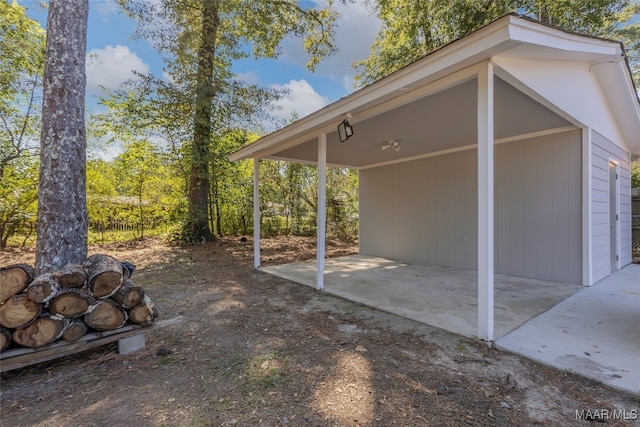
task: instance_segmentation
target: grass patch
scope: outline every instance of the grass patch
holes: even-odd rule
[[[244,374],[246,380],[246,384],[257,388],[261,388],[265,389],[277,387],[287,383],[290,379],[289,362],[287,358],[275,352],[269,352],[269,353],[256,357],[250,361]]]

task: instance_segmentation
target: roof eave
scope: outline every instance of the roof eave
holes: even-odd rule
[[[399,97],[410,91],[477,63],[524,43],[533,44],[568,51],[599,55],[603,57],[612,57],[621,50],[619,42],[567,32],[552,26],[542,25],[536,21],[512,14],[503,17],[469,35],[442,47],[413,63],[372,84],[365,87],[279,130],[264,136],[257,141],[231,154],[228,158],[232,161],[250,158],[259,158],[266,157],[309,140],[318,134],[333,132],[339,122],[349,114],[353,115],[352,124],[358,122],[358,112],[377,106]],[[640,126],[640,103],[626,62],[617,64],[618,68],[623,67],[627,76],[621,80],[624,88],[620,87],[618,93],[634,93],[632,103],[624,102],[631,110],[623,120],[623,127],[630,126],[632,135],[639,130],[634,129]],[[630,140],[630,149],[636,153],[640,152],[640,141]]]
[[[334,130],[337,125],[336,118],[343,118],[366,105],[373,105],[391,99],[400,95],[418,82],[422,85],[477,62],[488,59],[497,49],[505,50],[514,46],[510,42],[509,27],[512,16],[508,15],[490,25],[454,42],[395,72],[281,129],[264,136],[255,142],[231,154],[228,158],[233,161],[255,157],[265,157],[272,146],[291,142],[302,142],[308,140],[308,134],[314,132],[318,134]],[[357,115],[352,121],[357,123]]]

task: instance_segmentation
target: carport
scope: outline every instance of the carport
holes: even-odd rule
[[[340,290],[350,299],[383,298],[369,286],[386,280],[395,291],[388,304],[407,305],[407,313],[447,312],[450,324],[466,324],[458,332],[491,341],[498,335],[504,334],[525,320],[526,307],[538,306],[542,310],[576,291],[576,285],[591,285],[630,262],[630,155],[640,153],[640,107],[622,46],[615,42],[569,33],[520,16],[509,15],[430,54],[407,67],[263,138],[231,155],[230,160],[254,158],[254,266],[260,269],[259,159],[272,158],[318,165],[317,257],[315,263],[298,266],[301,273],[291,279],[323,289],[352,284],[351,291]],[[359,169],[360,222],[359,249],[361,258],[325,261],[326,165]],[[348,274],[351,280],[364,273],[367,286],[359,287],[340,274]],[[429,292],[441,292],[442,303],[428,305]],[[509,309],[519,319],[502,323],[501,317]],[[340,125],[354,132],[348,139],[338,137]],[[495,293],[513,299],[511,305],[496,302]],[[412,297],[403,301],[398,297],[413,286]],[[458,289],[447,297],[447,289]],[[382,277],[394,269],[388,280]]]

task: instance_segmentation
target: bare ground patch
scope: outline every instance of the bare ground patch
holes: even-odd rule
[[[2,374],[0,422],[7,426],[391,426],[487,426],[586,425],[574,419],[576,409],[639,409],[639,398],[604,387],[598,383],[491,348],[482,343],[334,297],[252,269],[252,243],[228,238],[210,244],[178,247],[151,240],[90,248],[90,253],[103,252],[138,265],[132,278],[146,289],[157,305],[162,319],[184,315],[182,324],[147,333],[147,348],[129,356],[120,356],[115,345]],[[263,261],[267,265],[313,258],[315,247],[314,239],[285,237],[263,240]],[[11,250],[0,253],[3,265],[18,262],[33,263],[32,250]],[[356,245],[331,241],[326,252],[332,257],[356,252]]]

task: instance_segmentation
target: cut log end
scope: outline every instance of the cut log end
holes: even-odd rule
[[[89,327],[98,331],[103,331],[116,329],[121,327],[127,322],[127,315],[125,311],[110,300],[100,300],[91,306],[88,313],[84,317],[84,321]]]
[[[58,314],[70,318],[74,318],[85,314],[90,306],[95,300],[87,290],[83,288],[64,288],[49,302],[49,309],[52,314]]]
[[[25,326],[36,318],[42,312],[42,304],[33,301],[27,297],[26,292],[10,297],[0,308],[0,325],[4,327],[13,329]]]
[[[83,336],[87,333],[88,329],[87,325],[80,319],[73,319],[63,333],[62,338],[66,341],[71,342],[79,340]]]
[[[143,300],[145,295],[144,290],[140,287],[136,285],[132,281],[127,279],[114,295],[112,297],[113,300],[124,309],[130,309],[140,304]]]
[[[158,312],[155,306],[150,298],[146,294],[143,301],[143,302],[129,310],[129,317],[131,321],[136,324],[147,326],[152,324],[157,321],[158,316]]]
[[[90,289],[93,295],[97,298],[106,298],[113,295],[119,288],[121,286],[123,277],[121,273],[108,271],[109,272],[104,272],[94,278],[93,282],[90,283]]]
[[[0,352],[3,351],[8,348],[12,341],[12,333],[10,330],[3,328],[0,327]]]
[[[24,264],[15,264],[0,268],[0,303],[4,302],[14,295],[22,292],[33,279],[35,272],[31,266]]]
[[[96,254],[89,257],[83,264],[87,271],[88,289],[96,298],[106,298],[114,294],[123,283],[123,268],[121,262],[111,256],[103,254]]]
[[[77,288],[81,287],[86,284],[87,279],[85,271],[82,265],[68,265],[62,268],[58,273],[59,275],[59,282],[62,287],[71,288]]]
[[[15,330],[12,337],[14,342],[22,346],[32,348],[37,348],[51,343],[61,337],[69,321],[66,319],[48,315],[43,315],[27,326]]]
[[[55,296],[60,288],[57,278],[54,274],[46,273],[35,278],[29,285],[26,292],[28,298],[37,303],[43,303],[47,302]]]

